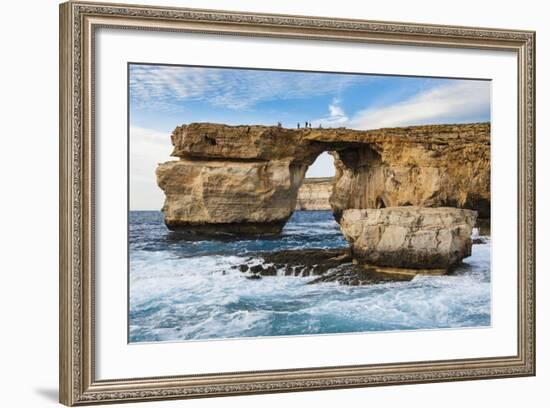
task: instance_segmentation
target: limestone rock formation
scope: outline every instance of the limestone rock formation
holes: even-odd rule
[[[407,205],[426,207],[456,207],[476,210],[483,219],[490,215],[490,127],[488,123],[422,126],[359,131],[344,128],[312,129],[289,129],[273,126],[233,126],[205,123],[196,123],[177,127],[172,134],[173,154],[179,161],[160,164],[157,173],[158,183],[167,196],[163,209],[167,226],[181,231],[214,234],[222,233],[249,234],[278,233],[295,208],[298,192],[308,166],[325,150],[333,153],[337,170],[330,199],[330,204],[337,221],[346,209],[380,208]]]
[[[255,162],[242,161],[210,161],[181,159],[160,164],[156,170],[158,184],[166,194],[163,210],[166,224],[170,229],[191,234],[222,235],[228,234],[247,235],[279,233],[295,208],[297,192],[305,173],[306,167],[301,165],[293,165],[287,160],[279,160]]]
[[[489,126],[485,124],[448,126],[444,125],[381,130],[380,137],[373,137],[373,142],[356,149],[343,149],[336,154],[335,164],[337,171],[331,205],[336,214],[348,208],[380,208],[409,205],[428,207],[439,207],[446,206],[473,209],[478,211],[480,218],[490,218],[490,143]]]
[[[183,158],[220,159],[227,160],[271,160],[290,159],[301,162],[313,161],[323,150],[322,146],[315,146],[303,138],[308,130],[289,129],[281,127],[267,126],[232,126],[220,124],[202,123],[191,123],[193,124],[178,126],[171,135],[171,141],[174,148],[171,156]]]
[[[447,269],[471,255],[471,233],[477,217],[476,211],[453,208],[428,208],[407,206],[381,209],[350,209],[343,212],[340,223],[343,234],[350,244],[354,259],[361,264],[399,268],[426,269]]]
[[[319,211],[324,211],[331,210],[330,201],[330,197],[332,193],[332,189],[333,185],[332,178],[306,178],[303,183],[298,192],[296,210]]]

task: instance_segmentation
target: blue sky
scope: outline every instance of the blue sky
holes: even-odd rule
[[[154,180],[154,171],[156,164],[170,159],[170,133],[178,125],[194,122],[208,122],[232,124],[252,124],[275,125],[280,121],[283,126],[294,128],[298,123],[311,122],[314,127],[346,127],[356,129],[373,129],[383,127],[444,123],[464,123],[490,120],[490,81],[368,75],[212,68],[130,64],[129,71],[130,112],[130,181],[132,209],[157,209],[161,207],[163,197]],[[331,157],[324,153],[309,169],[307,177],[330,176],[334,174]]]

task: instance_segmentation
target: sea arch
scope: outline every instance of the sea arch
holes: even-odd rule
[[[327,151],[334,155],[336,171],[329,204],[338,223],[344,211],[350,209],[372,209],[405,206],[434,207],[456,207],[476,210],[482,218],[490,215],[490,125],[486,123],[451,125],[436,125],[370,130],[355,130],[344,128],[289,129],[278,126],[234,126],[206,123],[195,123],[176,127],[171,136],[174,156],[180,159],[160,164],[156,170],[158,186],[165,192],[165,202],[162,209],[167,227],[172,230],[188,234],[224,235],[247,236],[279,233],[295,209],[298,191],[303,182],[307,169],[321,153]]]

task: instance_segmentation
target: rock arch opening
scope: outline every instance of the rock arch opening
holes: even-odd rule
[[[165,194],[164,219],[169,229],[175,230],[204,232],[210,234],[277,234],[295,210],[298,193],[309,168],[313,168],[317,158],[326,156],[326,151],[333,154],[335,171],[329,203],[335,217],[338,222],[344,211],[350,209],[372,209],[404,206],[433,207],[453,206],[479,211],[481,216],[488,216],[490,211],[490,129],[488,123],[457,125],[436,125],[361,131],[342,128],[312,129],[291,129],[275,126],[234,126],[206,123],[195,123],[176,127],[171,136],[174,156],[180,160],[160,164],[156,171],[158,184]]]
[[[305,176],[305,179],[326,178],[331,178],[335,176],[336,172],[334,160],[334,153],[330,151],[324,151],[315,158],[312,164],[308,166]]]
[[[308,166],[303,179],[299,187],[295,211],[331,211],[330,198],[332,194],[334,178],[336,174],[333,152],[325,151],[317,156],[311,165]]]

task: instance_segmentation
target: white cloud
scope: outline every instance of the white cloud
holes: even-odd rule
[[[170,109],[182,101],[197,100],[239,109],[248,107],[262,100],[307,97],[311,97],[316,92],[337,94],[351,77],[344,77],[343,82],[324,80],[312,79],[306,74],[275,73],[284,75],[265,75],[265,71],[248,71],[244,76],[241,71],[196,68],[192,70],[170,67],[152,67],[137,67],[131,78],[132,96],[142,103],[162,109]],[[490,110],[490,83],[485,81],[452,81],[446,84],[424,90],[405,100],[390,105],[367,108],[351,115],[346,113],[340,99],[334,98],[327,108],[327,115],[311,122],[313,126],[334,127],[346,126],[350,128],[365,129],[426,124],[471,122],[488,117]],[[156,184],[155,171],[158,163],[174,159],[169,156],[172,149],[169,133],[151,129],[130,127],[130,209],[160,209],[165,197]],[[330,156],[322,154],[319,159],[308,171],[308,177],[333,175],[334,167]]]
[[[337,93],[359,78],[355,76],[345,75],[336,76],[328,74],[257,70],[225,69],[189,67],[133,65],[130,72],[130,86],[132,102],[137,108],[143,108],[167,110],[182,109],[185,102],[195,101],[206,102],[213,106],[234,109],[244,109],[249,108],[262,101],[306,98],[329,93]]]
[[[421,92],[406,100],[387,106],[369,108],[356,113],[349,122],[349,127],[359,129],[372,129],[384,127],[410,126],[412,125],[468,122],[478,120],[479,116],[484,116],[490,109],[490,83],[486,81],[459,81],[440,86]]]
[[[156,183],[155,170],[159,162],[174,160],[169,156],[172,150],[170,138],[170,134],[155,130],[136,127],[130,127],[130,153],[129,157],[130,163],[130,209],[135,210],[139,209],[158,210],[163,206],[164,195]]]
[[[321,125],[325,127],[337,127],[346,126],[349,121],[348,117],[341,106],[341,102],[338,98],[334,98],[328,107],[329,115],[318,119],[313,121],[311,125],[315,126]]]

